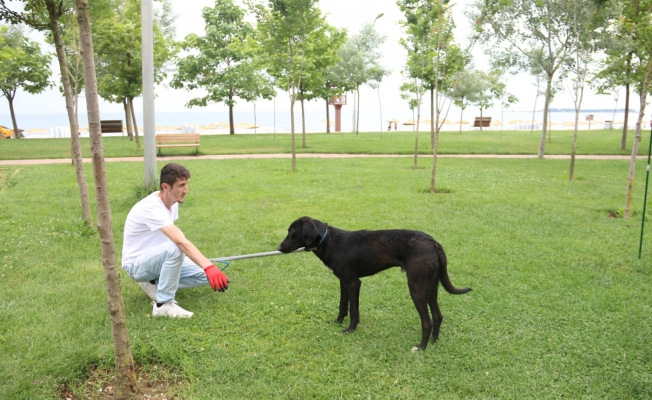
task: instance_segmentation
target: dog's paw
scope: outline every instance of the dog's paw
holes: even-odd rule
[[[423,349],[419,346],[414,346],[411,351],[414,352],[422,351]]]
[[[350,328],[350,327],[342,331],[343,334],[353,333],[355,330],[355,328]]]

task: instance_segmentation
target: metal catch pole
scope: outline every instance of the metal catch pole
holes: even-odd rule
[[[219,262],[235,260],[254,258],[264,257],[271,256],[286,254],[279,251],[273,251],[269,252],[266,252],[249,254],[225,257],[215,258],[208,259],[212,262]],[[293,253],[304,251],[304,246],[292,252]],[[286,253],[289,254],[291,253]]]
[[[652,151],[652,121],[651,119],[650,136],[650,141],[649,145],[648,158],[646,170],[646,180],[644,198],[643,210],[641,230],[639,247],[638,258],[641,259],[643,240],[643,235],[645,223],[646,205],[647,201],[648,185],[650,171],[651,165],[650,167],[650,162]]]

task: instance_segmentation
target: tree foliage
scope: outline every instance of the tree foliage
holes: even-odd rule
[[[542,134],[538,153],[539,159],[544,157],[548,112],[549,106],[555,92],[562,66],[568,62],[573,43],[572,17],[573,13],[573,0],[513,0],[509,1],[497,0],[476,0],[473,11],[469,12],[471,20],[475,22],[475,37],[486,44],[495,65],[501,68],[510,68],[529,72],[535,65],[546,74],[546,91],[544,109]]]
[[[591,85],[601,94],[615,91],[619,88],[625,87],[625,109],[623,129],[620,146],[621,150],[625,150],[629,120],[629,114],[631,89],[640,94],[646,71],[646,66],[644,53],[645,43],[650,40],[645,38],[644,30],[639,29],[652,12],[649,0],[622,0],[608,2],[610,13],[605,13],[608,24],[603,34],[599,36],[597,47],[604,52],[604,56],[600,62],[600,68],[591,81]]]
[[[268,74],[274,78],[276,85],[289,93],[290,99],[292,154],[292,170],[296,171],[296,150],[294,116],[294,106],[299,94],[307,59],[310,52],[309,43],[314,42],[309,38],[324,22],[320,11],[316,6],[316,0],[269,0],[266,5],[251,2],[250,6],[256,17],[257,25],[255,37],[249,43],[256,53],[257,64],[266,70]]]
[[[349,38],[341,47],[338,52],[340,60],[328,70],[328,75],[332,87],[339,89],[341,93],[347,91],[357,91],[358,111],[354,131],[358,133],[359,118],[360,114],[359,109],[359,87],[364,84],[369,84],[373,88],[377,88],[384,77],[388,75],[390,71],[379,63],[383,55],[379,48],[387,38],[374,29],[373,23],[365,23],[357,33]]]
[[[109,102],[120,103],[126,98],[132,99],[141,95],[142,91],[142,34],[141,27],[140,2],[136,0],[119,0],[114,3],[114,11],[94,21],[93,30],[93,38],[96,54],[96,65],[99,95]],[[169,27],[162,26],[159,12],[159,19],[154,22],[154,54],[155,82],[160,84],[167,75],[165,64],[173,57],[173,30]],[[165,15],[167,23],[172,24],[174,20],[171,16]]]
[[[51,75],[50,63],[51,59],[50,55],[42,53],[39,44],[27,38],[21,25],[0,25],[0,90],[9,103],[15,137],[19,139],[20,135],[17,124],[13,104],[16,94],[19,88],[30,94],[39,94],[51,86],[49,79]]]
[[[193,34],[187,36],[179,46],[189,54],[177,60],[177,72],[170,84],[175,88],[184,88],[188,90],[201,89],[206,93],[202,96],[193,98],[188,102],[187,107],[198,106],[204,107],[210,103],[220,102],[229,107],[230,133],[234,135],[233,108],[239,98],[249,102],[261,97],[269,99],[275,94],[270,80],[253,63],[254,54],[246,44],[253,34],[253,26],[244,21],[245,11],[230,0],[216,0],[214,7],[203,8],[202,15],[206,24],[204,37]]]

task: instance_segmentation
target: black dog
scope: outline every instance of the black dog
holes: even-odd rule
[[[450,281],[447,271],[447,260],[443,247],[429,235],[419,231],[405,230],[347,231],[333,227],[309,217],[303,217],[291,223],[287,236],[277,249],[283,253],[289,253],[303,247],[308,251],[313,251],[322,261],[340,280],[340,301],[337,322],[341,323],[347,314],[347,308],[350,307],[350,326],[343,332],[353,332],[359,322],[359,297],[361,282],[359,278],[373,275],[394,266],[400,266],[407,275],[410,294],[420,316],[422,328],[421,343],[412,350],[426,349],[431,334],[433,342],[437,340],[443,318],[437,302],[439,281],[450,294],[463,294],[469,292],[471,288],[456,289]],[[428,305],[432,314],[431,318],[428,311]]]

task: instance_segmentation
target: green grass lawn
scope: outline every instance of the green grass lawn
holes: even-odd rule
[[[381,135],[377,133],[362,133],[358,136],[351,133],[321,133],[307,134],[306,148],[302,148],[302,139],[300,134],[296,135],[297,153],[351,153],[374,154],[414,154],[415,133],[409,132],[385,132]],[[439,154],[537,154],[540,140],[540,132],[482,130],[459,132],[441,131],[438,149]],[[201,139],[200,154],[291,153],[291,134],[239,135],[204,135]],[[0,160],[48,158],[70,158],[70,139],[29,139],[27,140],[0,140]],[[626,150],[620,151],[621,133],[617,130],[593,130],[578,132],[577,154],[630,155],[635,133],[630,130]],[[105,157],[121,157],[142,156],[142,149],[125,137],[105,137],[104,142]],[[571,154],[573,131],[554,131],[550,142],[546,141],[545,154]],[[421,132],[419,140],[419,153],[424,154],[431,154],[429,134]],[[164,150],[163,155],[194,155],[195,149],[173,148]],[[639,148],[639,154],[647,154],[647,143],[649,143],[649,132],[643,132],[643,138]],[[82,139],[83,157],[90,157],[90,145],[88,139]]]
[[[429,162],[421,160],[422,170],[411,170],[412,159],[300,159],[293,174],[288,159],[183,161],[192,173],[189,197],[181,207],[178,225],[209,258],[275,250],[293,219],[306,214],[344,229],[408,228],[422,230],[434,236],[446,248],[451,279],[456,286],[474,288],[469,294],[454,297],[441,290],[440,303],[444,318],[439,342],[416,354],[410,351],[420,338],[420,321],[408,293],[405,275],[397,268],[363,279],[361,294],[361,322],[355,334],[341,335],[342,326],[332,323],[337,313],[339,283],[314,255],[305,253],[232,262],[226,271],[232,282],[227,293],[214,293],[207,287],[179,291],[177,301],[196,315],[190,320],[152,319],[150,301],[137,285],[121,272],[124,301],[135,361],[151,371],[163,369],[187,382],[179,390],[181,399],[331,399],[335,398],[450,399],[648,399],[652,397],[652,270],[652,232],[648,231],[641,260],[637,258],[645,163],[638,163],[635,190],[636,216],[629,220],[608,218],[608,213],[623,207],[629,161],[579,161],[576,167],[577,182],[567,181],[568,160],[440,159],[437,186],[445,193],[429,195]],[[78,391],[93,368],[113,368],[113,351],[98,238],[80,228],[78,194],[73,168],[66,164],[3,168],[0,199],[0,399],[57,398],[64,383]],[[125,217],[135,200],[144,165],[135,163],[107,163],[118,260]],[[252,137],[223,140],[257,140]]]

